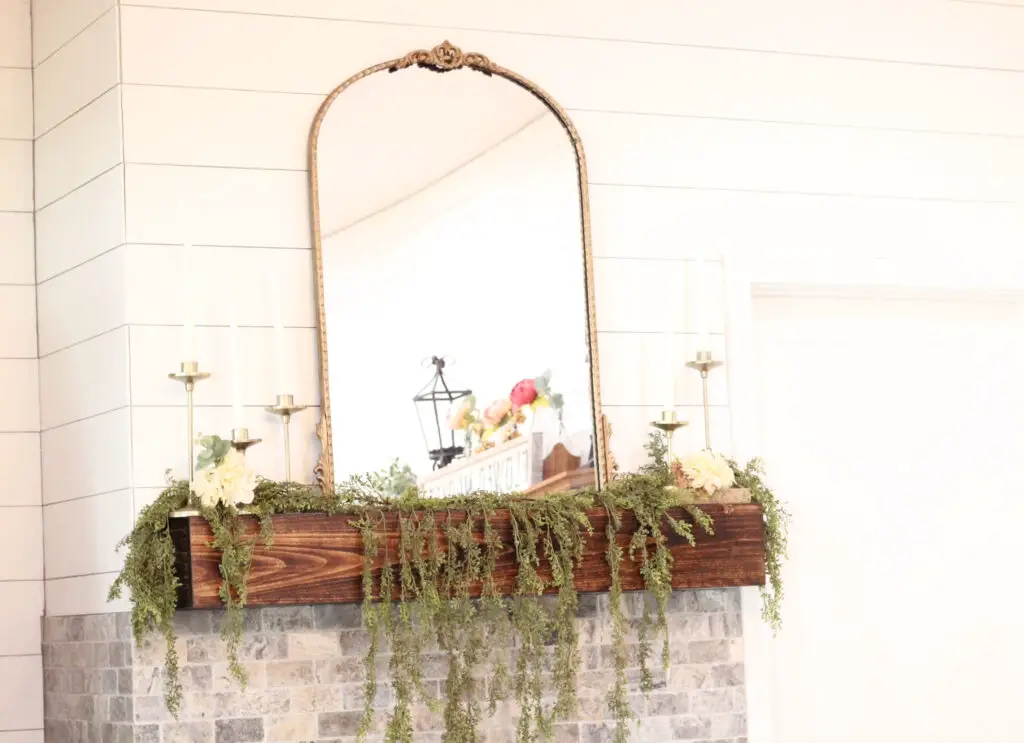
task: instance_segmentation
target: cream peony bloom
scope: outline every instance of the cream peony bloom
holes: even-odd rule
[[[192,487],[193,490],[199,498],[203,506],[208,508],[214,506],[220,499],[220,491],[219,478],[215,468],[207,468],[196,471]]]
[[[685,476],[694,490],[703,490],[710,495],[721,489],[727,489],[735,485],[735,475],[729,464],[723,456],[707,450],[702,450],[677,459]]]
[[[254,491],[257,481],[255,473],[246,468],[244,454],[232,448],[216,467],[200,469],[196,474],[193,487],[204,507],[212,507],[218,503],[229,505],[240,504],[251,504],[254,499]]]
[[[254,491],[257,481],[255,473],[246,467],[244,454],[232,448],[218,468],[222,470],[220,477],[225,498],[230,502],[238,504],[251,504],[254,499]]]

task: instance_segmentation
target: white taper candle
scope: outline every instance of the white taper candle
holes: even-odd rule
[[[181,361],[198,361],[196,351],[194,302],[193,289],[193,276],[192,272],[194,267],[193,255],[194,251],[192,244],[186,243],[183,247],[183,262],[184,274],[182,282],[183,304],[182,310],[183,316],[183,329],[182,338]]]
[[[242,402],[241,381],[241,363],[240,343],[238,323],[238,309],[237,292],[232,292],[230,312],[230,340],[232,387],[232,406],[233,428],[240,429],[245,427],[244,410]]]

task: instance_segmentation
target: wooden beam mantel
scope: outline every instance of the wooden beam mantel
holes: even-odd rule
[[[255,606],[361,602],[362,596],[363,547],[360,532],[350,524],[350,517],[318,514],[288,514],[273,517],[275,537],[273,547],[256,546],[248,587],[248,605]],[[696,526],[697,546],[693,547],[672,533],[669,544],[673,557],[673,588],[688,589],[765,584],[765,539],[762,509],[757,504],[708,504],[701,507],[713,519],[715,535],[709,537]],[[171,519],[171,531],[177,553],[177,568],[180,580],[179,607],[200,609],[220,607],[220,553],[210,547],[213,537],[208,523],[198,515]],[[587,538],[583,561],[575,575],[576,588],[582,592],[608,591],[610,579],[605,557],[607,542],[605,535],[607,515],[602,507],[587,512],[595,534]],[[494,577],[502,594],[512,593],[517,570],[508,511],[495,511],[491,521],[506,546]],[[379,532],[382,546],[374,571],[378,576],[387,552],[393,564],[399,535],[397,515],[390,515]],[[623,590],[642,590],[644,586],[638,565],[625,558],[620,569]],[[624,549],[637,526],[634,515],[625,510],[617,540]],[[259,529],[256,517],[245,518],[246,535],[256,540]],[[681,508],[670,512],[676,519],[690,519]],[[465,514],[454,513],[453,520],[464,520]],[[542,564],[542,576],[548,568]]]

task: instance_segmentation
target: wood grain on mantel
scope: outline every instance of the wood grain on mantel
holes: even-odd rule
[[[258,606],[361,602],[362,596],[363,547],[360,532],[350,524],[351,516],[314,514],[286,514],[273,517],[275,537],[273,547],[256,546],[248,587],[248,606]],[[711,504],[700,506],[714,521],[714,536],[706,535],[696,526],[697,546],[693,547],[673,533],[668,538],[674,561],[672,572],[674,589],[691,589],[765,584],[765,540],[761,506],[750,503],[737,505]],[[207,522],[199,516],[171,519],[171,531],[177,553],[177,568],[180,580],[179,607],[200,609],[220,607],[220,553],[209,547],[214,537]],[[595,533],[587,539],[582,563],[576,570],[575,583],[580,592],[607,592],[611,581],[605,559],[607,514],[602,507],[587,512]],[[508,511],[496,511],[491,521],[507,547],[498,562],[495,579],[501,594],[512,594],[517,570]],[[375,584],[385,560],[394,565],[399,534],[397,515],[389,514],[380,530],[381,551],[375,562]],[[631,591],[644,589],[638,565],[625,558],[620,569],[623,590]],[[637,525],[632,511],[624,511],[617,541],[624,549]],[[258,519],[248,516],[245,527],[247,537],[258,539]],[[680,508],[669,513],[678,520],[691,518]],[[453,522],[465,521],[465,513],[452,513]],[[539,572],[549,578],[549,570],[545,562]],[[448,515],[437,515],[438,523]]]

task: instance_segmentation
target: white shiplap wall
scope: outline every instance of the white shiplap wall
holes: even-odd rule
[[[32,36],[28,0],[0,0],[0,476],[5,484],[0,495],[0,639],[0,743],[41,743],[43,714],[40,625],[43,608],[43,534],[41,510],[38,361],[37,356],[35,269],[33,263],[33,147]]]
[[[101,610],[105,591],[120,563],[112,547],[132,522],[130,423],[125,286],[124,212],[120,90],[119,21],[114,0],[32,0],[33,33],[36,205],[36,250],[42,462],[42,489],[47,613],[74,614]]]
[[[198,429],[225,433],[230,425],[225,284],[231,274],[243,288],[242,350],[250,369],[243,393],[251,428],[266,441],[253,451],[257,468],[270,477],[281,476],[279,429],[260,409],[271,397],[271,303],[266,300],[268,276],[279,277],[300,402],[317,403],[305,163],[306,131],[322,96],[345,76],[374,62],[449,38],[463,48],[479,50],[539,83],[567,108],[581,131],[590,164],[604,399],[617,432],[617,456],[626,468],[636,464],[647,423],[663,397],[659,342],[664,309],[647,298],[671,274],[681,283],[688,258],[709,253],[754,257],[773,280],[802,279],[810,262],[828,260],[862,271],[888,260],[926,270],[936,255],[1005,263],[1024,237],[1024,45],[1024,8],[940,0],[716,0],[653,0],[626,11],[611,3],[335,2],[331,0],[145,0],[75,4],[39,0],[54,20],[45,42],[54,50],[78,28],[98,20],[57,52],[49,81],[61,94],[40,109],[37,71],[37,123],[59,121],[93,101],[58,127],[78,126],[63,142],[93,136],[95,145],[70,159],[79,174],[60,168],[45,180],[47,197],[81,185],[39,212],[39,280],[59,274],[50,293],[40,286],[44,499],[79,498],[81,503],[47,507],[48,609],[52,614],[103,611],[102,593],[117,565],[107,546],[126,529],[132,513],[159,492],[165,468],[185,469],[183,392],[164,376],[180,359],[182,241],[195,243],[202,267],[196,306],[201,360],[216,376],[197,387]],[[700,440],[699,382],[678,353],[677,388],[693,444]],[[716,448],[729,449],[730,423],[725,375],[717,376],[713,393]],[[297,421],[294,472],[310,472],[315,409]],[[49,537],[84,519],[101,531],[84,549]],[[120,38],[120,66],[106,55]],[[679,334],[679,348],[692,351],[692,338]]]

